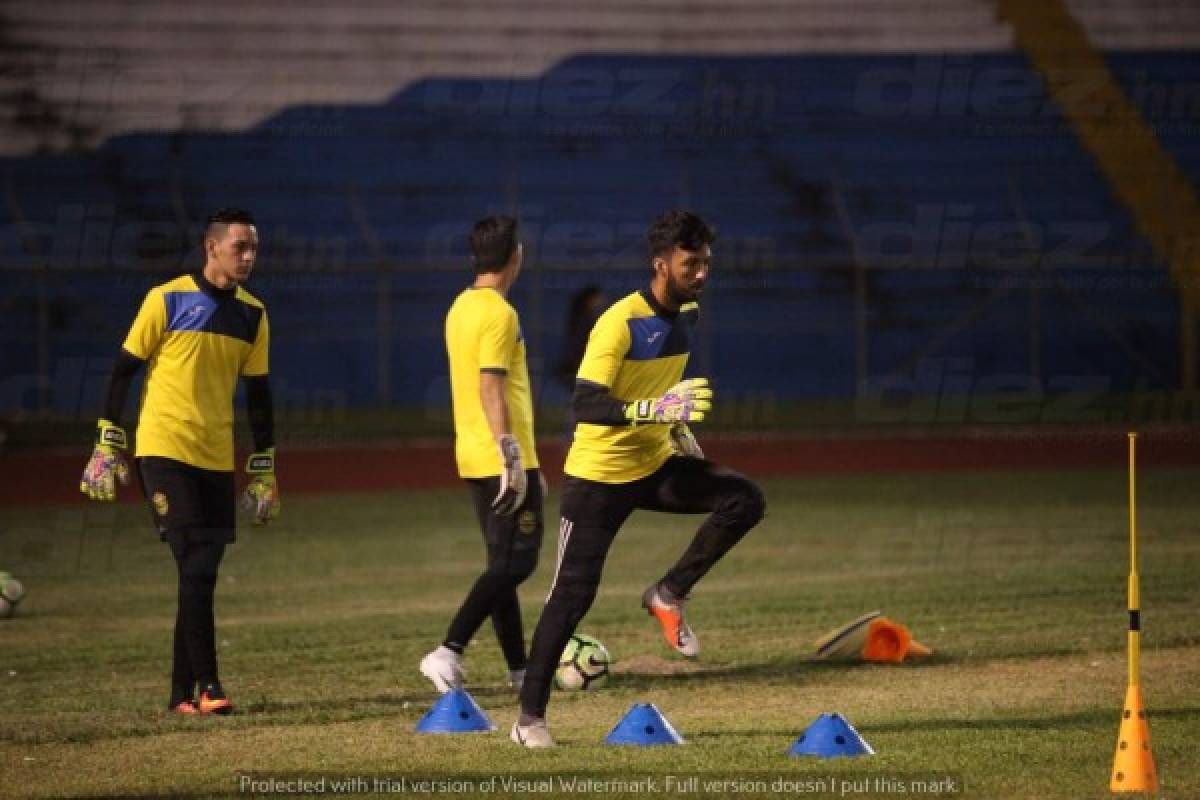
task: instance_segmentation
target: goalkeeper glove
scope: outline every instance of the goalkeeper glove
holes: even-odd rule
[[[130,479],[128,465],[123,454],[127,447],[127,439],[125,431],[119,426],[106,419],[100,419],[97,424],[97,436],[93,451],[83,473],[80,484],[80,491],[93,500],[113,501],[115,497],[115,480],[119,480],[122,485],[128,485]]]
[[[651,423],[700,422],[712,407],[711,401],[712,393],[706,378],[696,378],[681,381],[670,388],[662,397],[634,401],[625,405],[624,414],[631,425]]]
[[[255,524],[265,524],[278,516],[281,506],[279,491],[275,474],[275,448],[271,447],[263,451],[250,455],[247,461],[246,470],[251,479],[242,496],[242,504],[244,509],[252,511]]]
[[[672,447],[677,454],[686,457],[698,459],[704,459],[704,454],[695,437],[686,424],[678,421],[672,425],[669,432],[670,440]]]
[[[500,476],[500,489],[492,504],[492,509],[495,513],[505,515],[514,513],[524,502],[527,490],[527,476],[523,465],[520,448],[516,438],[511,434],[502,434],[497,441],[503,466]]]

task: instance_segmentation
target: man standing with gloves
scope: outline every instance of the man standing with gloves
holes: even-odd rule
[[[278,515],[280,504],[276,482],[272,400],[268,376],[269,325],[264,305],[242,288],[254,266],[259,240],[252,216],[243,210],[221,209],[208,218],[203,241],[205,263],[202,269],[150,289],[120,351],[111,379],[103,418],[98,421],[96,444],[81,481],[81,491],[93,500],[112,501],[117,480],[127,485],[130,474],[124,456],[128,441],[120,420],[131,380],[143,366],[147,371],[136,434],[136,463],[160,538],[169,544],[178,570],[178,597],[169,711],[187,714],[230,714],[233,706],[218,677],[214,623],[214,589],[225,546],[235,540],[236,491],[234,473],[233,398],[239,376],[244,380],[255,450],[245,466],[250,479],[243,498],[259,525]]]

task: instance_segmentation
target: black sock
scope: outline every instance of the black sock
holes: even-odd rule
[[[461,656],[464,652],[465,646],[456,642],[447,640],[442,643],[442,646],[452,651]]]
[[[192,671],[184,636],[182,613],[182,608],[178,606],[173,639],[173,661],[169,707],[174,707],[185,701],[193,702],[196,682]]]
[[[218,567],[225,548],[224,543],[204,542],[188,542],[184,537],[171,543],[179,568],[176,656],[185,655],[186,671],[177,663],[177,675],[188,673],[193,680],[201,685],[212,684],[219,686],[215,639],[214,608],[214,596]]]
[[[184,639],[192,671],[200,684],[218,683],[213,607],[215,575],[211,580],[206,578],[184,578],[180,600],[184,626]]]

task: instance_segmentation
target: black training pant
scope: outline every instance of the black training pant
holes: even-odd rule
[[[604,484],[567,475],[563,490],[558,563],[550,595],[533,635],[526,677],[520,696],[522,712],[537,717],[544,717],[556,666],[565,645],[594,600],[607,553],[618,530],[635,509],[684,514],[710,513],[679,560],[660,580],[668,591],[683,598],[720,558],[765,515],[765,499],[760,489],[744,475],[706,460],[672,456],[652,475],[625,484]]]
[[[486,618],[490,617],[509,670],[523,669],[526,662],[523,628],[517,588],[536,568],[544,531],[543,498],[537,469],[526,470],[528,488],[524,502],[514,514],[498,515],[490,507],[500,488],[500,476],[467,480],[487,552],[486,567],[473,584],[447,631],[445,643],[461,651],[472,639]]]
[[[226,545],[235,540],[236,514],[236,492],[233,472],[207,470],[167,458],[143,456],[138,462],[143,488],[161,539],[168,543],[177,566],[178,597],[174,639],[170,705],[192,698],[196,686],[219,682],[215,642],[214,594],[218,570]]]

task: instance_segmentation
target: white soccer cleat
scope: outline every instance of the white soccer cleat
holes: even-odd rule
[[[465,674],[460,655],[446,647],[442,645],[425,656],[421,661],[419,667],[420,672],[433,683],[438,692],[444,694],[454,689],[461,688],[464,682]]]
[[[685,618],[683,605],[686,599],[681,599],[674,603],[668,603],[662,596],[657,584],[654,584],[645,591],[642,600],[643,608],[660,622],[664,637],[670,646],[686,657],[693,658],[697,656],[700,649],[698,640]]]
[[[520,725],[519,721],[514,723],[510,737],[513,742],[528,748],[547,748],[557,746],[549,732],[547,724],[543,718],[525,726]]]
[[[525,680],[526,670],[524,668],[517,670],[510,670],[508,674],[508,684],[511,689],[519,692],[523,686],[524,680]]]

